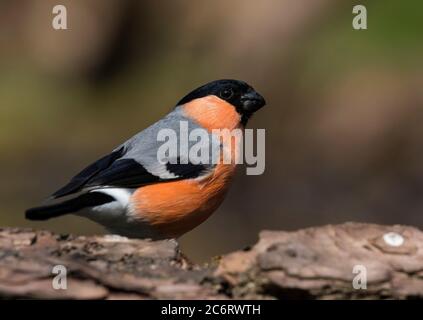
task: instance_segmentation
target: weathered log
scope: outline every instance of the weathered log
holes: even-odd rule
[[[226,255],[202,266],[192,264],[181,254],[176,241],[155,241],[130,239],[114,236],[64,236],[45,231],[11,228],[0,229],[0,298],[107,299],[234,299],[383,299],[392,298],[396,299],[423,298],[423,233],[416,228],[405,226],[384,226],[369,224],[347,223],[305,229],[293,232],[277,231],[261,231],[258,243],[250,248]],[[66,270],[66,289],[54,287],[53,282],[57,274],[52,271],[56,265],[64,266]]]

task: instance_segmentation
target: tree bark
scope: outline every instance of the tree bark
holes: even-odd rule
[[[45,231],[35,231],[26,229],[6,228],[0,229],[0,298],[105,299],[313,299],[398,299],[423,298],[423,233],[416,228],[405,226],[384,226],[369,224],[348,223],[340,225],[332,225],[310,228],[292,232],[280,231],[262,231],[258,243],[250,248],[232,253],[216,259],[205,265],[195,265],[189,262],[179,250],[177,242],[172,240],[162,241],[136,240],[113,236],[84,236],[60,235]],[[53,285],[59,275],[52,271],[56,265],[64,266],[66,270],[66,289],[55,289]]]

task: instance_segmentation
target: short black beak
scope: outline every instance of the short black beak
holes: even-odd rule
[[[253,113],[263,107],[266,103],[265,99],[259,94],[255,91],[251,91],[246,93],[241,97],[241,102],[245,111],[249,113]]]

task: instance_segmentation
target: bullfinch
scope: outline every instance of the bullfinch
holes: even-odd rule
[[[74,214],[88,218],[102,225],[112,233],[133,238],[146,238],[157,239],[176,238],[189,231],[204,221],[216,210],[223,200],[233,177],[236,165],[235,161],[225,162],[215,160],[222,157],[221,153],[212,151],[226,149],[222,140],[214,137],[216,130],[243,130],[252,114],[265,105],[265,99],[245,82],[236,80],[216,80],[194,90],[179,101],[170,113],[146,129],[138,133],[106,155],[87,167],[71,179],[69,183],[54,193],[43,206],[33,208],[26,210],[26,218],[30,220],[45,220],[67,214]],[[195,143],[189,139],[187,148],[177,148],[176,152],[169,152],[162,156],[157,156],[164,143],[161,135],[170,131],[175,132],[176,142],[182,144],[181,123],[186,127],[189,133],[200,129],[209,135],[206,157],[208,161],[197,162],[190,161],[188,151]]]

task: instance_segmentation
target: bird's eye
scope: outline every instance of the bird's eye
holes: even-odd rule
[[[223,89],[220,93],[220,97],[226,100],[231,99],[234,94],[233,90],[231,89],[233,88],[226,88],[228,89]]]

